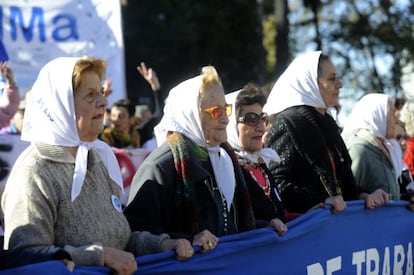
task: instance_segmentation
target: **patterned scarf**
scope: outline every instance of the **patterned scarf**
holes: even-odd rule
[[[195,234],[199,233],[204,228],[200,228],[200,218],[196,210],[196,200],[194,187],[195,181],[192,171],[192,165],[193,161],[190,157],[190,150],[196,150],[196,145],[186,138],[181,134],[177,132],[173,132],[167,136],[167,142],[173,154],[175,168],[177,177],[174,181],[178,184],[175,188],[175,204],[174,215],[177,222],[175,226],[178,232],[183,232]],[[255,227],[255,221],[248,191],[241,169],[237,162],[236,156],[228,144],[222,144],[222,147],[230,154],[233,164],[236,181],[235,200],[233,202],[239,223],[238,228],[239,232],[254,229]]]

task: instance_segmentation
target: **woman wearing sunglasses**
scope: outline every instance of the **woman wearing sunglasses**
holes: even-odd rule
[[[247,84],[240,90],[226,95],[227,102],[233,102],[234,110],[227,127],[228,141],[235,150],[237,157],[247,183],[257,224],[261,227],[269,225],[273,227],[279,235],[283,235],[288,229],[283,222],[285,218],[284,210],[280,199],[279,192],[276,186],[272,175],[267,166],[270,161],[280,161],[279,157],[273,149],[269,148],[263,148],[262,143],[262,138],[265,132],[268,121],[267,113],[263,113],[263,107],[266,101],[265,95],[255,86],[251,84]]]
[[[162,120],[155,129],[157,141],[159,147],[149,155],[139,168],[133,180],[125,213],[133,229],[145,229],[151,232],[168,232],[172,237],[179,236],[192,241],[193,245],[201,246],[204,252],[215,248],[218,242],[218,237],[255,228],[255,221],[246,184],[234,153],[227,141],[226,127],[231,113],[231,105],[226,104],[222,83],[214,67],[208,66],[202,69],[201,75],[184,81],[171,90],[167,99]]]
[[[366,207],[371,208],[385,204],[388,200],[388,194],[380,189],[371,194],[357,194],[355,182],[351,168],[351,160],[346,147],[340,135],[339,127],[326,109],[338,106],[339,94],[342,84],[337,74],[336,69],[328,56],[319,51],[312,51],[296,57],[276,82],[263,109],[271,115],[275,114],[276,118],[268,131],[266,145],[277,151],[281,159],[280,163],[272,162],[270,168],[279,187],[284,205],[287,211],[292,212],[303,213],[315,206],[322,206],[329,205],[333,213],[342,212],[346,207],[346,200],[366,199]]]

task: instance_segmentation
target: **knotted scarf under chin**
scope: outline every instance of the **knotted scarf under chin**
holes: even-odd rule
[[[122,193],[124,192],[123,187],[123,182],[118,163],[111,148],[110,149],[108,145],[101,141],[98,140],[93,142],[81,142],[77,150],[75,162],[75,167],[73,177],[72,187],[71,192],[71,197],[72,203],[80,193],[86,176],[88,159],[88,154],[89,150],[94,149],[97,153],[107,169],[110,176],[116,183],[120,188]]]
[[[264,162],[268,168],[271,161],[276,162],[280,162],[280,158],[276,151],[270,148],[263,148],[253,153],[250,153],[244,150],[236,150],[236,153],[239,157],[239,164],[241,160],[242,161],[247,161],[247,163],[254,164],[258,164]]]
[[[230,211],[231,205],[233,201],[235,189],[235,176],[233,172],[234,169],[232,161],[225,149],[218,146],[214,147],[207,147],[207,149],[217,184],[220,191],[226,200],[227,202],[227,210]]]

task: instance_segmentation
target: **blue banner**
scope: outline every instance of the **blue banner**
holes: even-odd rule
[[[79,57],[89,55],[107,60],[107,72],[106,77],[112,79],[112,93],[108,98],[108,106],[112,105],[115,100],[126,97],[124,42],[123,38],[121,5],[119,0],[84,0],[80,1],[66,0],[49,1],[41,0],[0,0],[0,39],[6,48],[15,79],[21,91],[25,91],[33,85],[41,68],[52,59],[63,56]],[[0,61],[3,58],[0,51]]]
[[[4,62],[9,60],[9,58],[5,47],[1,39],[0,41],[0,62]]]
[[[280,237],[270,228],[264,228],[220,238],[219,244],[213,251],[204,254],[197,248],[197,252],[191,259],[181,262],[175,260],[174,252],[168,252],[138,257],[138,270],[136,274],[286,274],[306,274],[319,275],[332,274],[337,275],[344,274],[413,274],[413,253],[412,245],[414,237],[414,214],[406,208],[407,203],[400,201],[392,201],[386,206],[369,210],[365,209],[362,201],[347,202],[347,209],[339,214],[332,214],[329,209],[318,209],[304,215],[288,223],[289,230],[284,236]],[[0,274],[69,274],[110,274],[111,270],[106,267],[89,267],[77,266],[73,273],[68,273],[61,262],[48,262],[5,271]]]

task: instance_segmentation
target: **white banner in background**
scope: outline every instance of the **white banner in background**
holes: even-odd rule
[[[102,58],[107,61],[107,78],[112,79],[113,94],[109,98],[109,106],[113,101],[126,96],[124,65],[124,57],[121,14],[120,4],[119,0],[21,0],[0,0],[0,38],[3,42],[9,57],[9,62],[21,91],[21,97],[27,88],[31,87],[41,67],[54,58],[62,56],[73,56],[77,57],[87,55]]]

